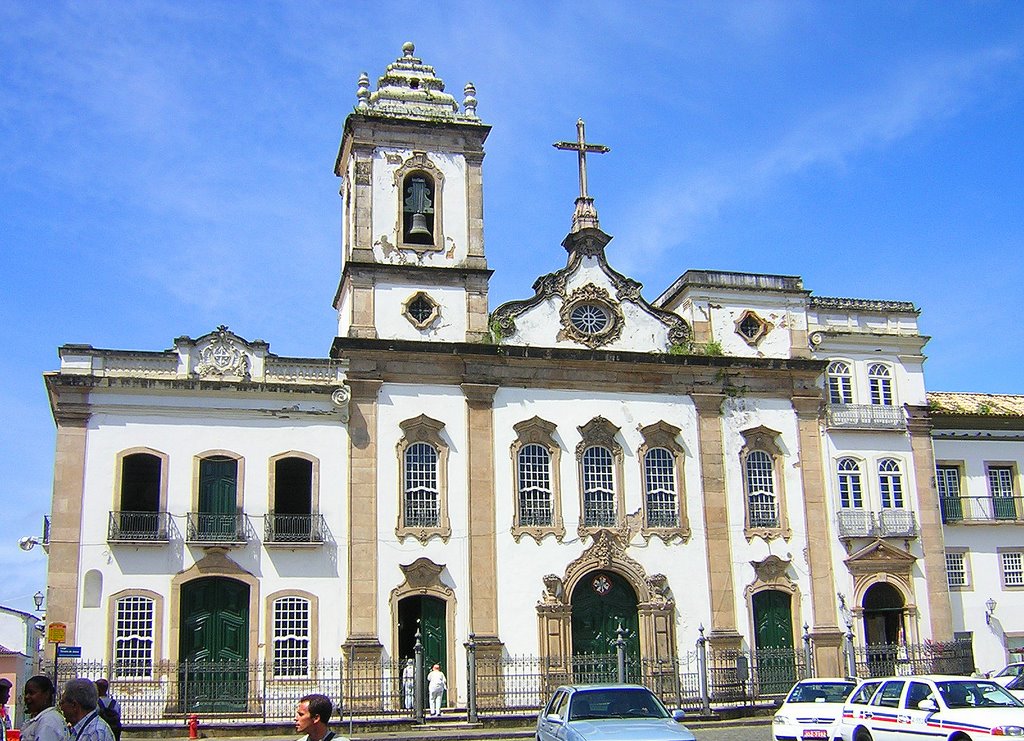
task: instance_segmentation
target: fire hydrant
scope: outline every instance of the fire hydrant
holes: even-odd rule
[[[188,724],[189,732],[188,738],[191,740],[198,739],[199,735],[198,731],[199,727],[199,715],[194,713],[189,716]]]

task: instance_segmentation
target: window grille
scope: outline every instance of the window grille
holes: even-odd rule
[[[126,678],[149,679],[153,674],[153,657],[155,633],[155,609],[154,600],[140,596],[127,596],[117,600],[115,609],[114,662],[114,673],[117,678]]]
[[[587,527],[607,527],[614,526],[616,522],[616,513],[612,454],[607,448],[600,446],[590,446],[584,452],[582,458],[583,480],[583,524]]]
[[[879,462],[879,488],[881,496],[881,504],[883,508],[901,508],[905,507],[902,483],[902,476],[899,463],[893,459],[884,459]]]
[[[749,453],[746,460],[749,523],[751,527],[778,527],[779,523],[778,509],[775,494],[773,461],[770,455],[764,451],[756,450]]]
[[[967,575],[965,557],[964,552],[946,552],[945,557],[946,561],[947,579],[950,588],[967,586]]]
[[[853,404],[852,379],[850,367],[846,362],[834,361],[828,366],[826,374],[829,398],[829,403],[836,404]]]
[[[675,474],[675,462],[672,452],[665,448],[652,448],[646,452],[644,460],[648,527],[674,527],[678,525],[678,513]]]
[[[892,383],[889,368],[883,364],[877,363],[869,366],[868,371],[870,398],[871,405],[893,406]]]
[[[424,295],[420,294],[409,304],[407,309],[409,314],[418,324],[422,324],[429,320],[435,311],[435,305]]]
[[[751,314],[747,314],[742,320],[738,328],[741,335],[748,340],[755,340],[762,333],[764,325],[757,317]]]
[[[840,497],[840,504],[842,508],[863,508],[863,496],[860,464],[853,458],[843,458],[838,461],[838,486]]]
[[[1018,551],[1001,552],[1001,560],[1003,575],[1003,585],[1006,587],[1024,586],[1024,552]]]
[[[405,465],[405,527],[438,527],[440,522],[438,476],[438,453],[432,445],[420,442],[412,444],[406,449],[404,457]]]
[[[551,526],[553,521],[550,467],[550,453],[543,445],[529,444],[522,447],[518,454],[519,517],[521,526]]]
[[[275,677],[309,677],[310,649],[310,600],[298,597],[285,597],[273,601],[273,672]]]

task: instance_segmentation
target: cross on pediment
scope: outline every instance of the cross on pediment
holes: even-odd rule
[[[609,152],[610,148],[604,145],[587,143],[585,135],[585,123],[581,117],[577,122],[577,140],[573,142],[565,141],[556,142],[552,145],[558,149],[576,151],[578,156],[580,196],[576,200],[576,207],[573,218],[573,232],[586,227],[599,228],[597,212],[592,199],[588,194],[586,166],[586,159],[587,153],[594,153],[601,154]]]

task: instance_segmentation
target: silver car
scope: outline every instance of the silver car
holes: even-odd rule
[[[538,741],[582,741],[599,739],[603,741],[694,741],[696,736],[680,722],[685,714],[682,710],[668,711],[659,699],[647,688],[637,685],[602,684],[595,685],[562,686],[557,688],[538,717],[537,736]]]

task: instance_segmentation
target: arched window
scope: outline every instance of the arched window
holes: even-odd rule
[[[662,447],[648,449],[644,457],[644,468],[647,528],[675,527],[679,524],[678,509],[678,500],[675,471],[675,460],[671,451]]]
[[[434,219],[435,215],[434,200],[435,187],[433,178],[424,171],[416,171],[406,175],[402,182],[403,241],[408,244],[434,245]]]
[[[886,458],[879,461],[878,467],[879,483],[879,488],[881,499],[881,507],[886,508],[901,508],[905,507],[902,478],[902,474],[899,462],[890,458]]]
[[[318,542],[321,538],[319,519],[314,510],[316,468],[312,459],[289,454],[272,460],[272,501],[266,536],[267,542],[278,543],[303,542]]]
[[[832,361],[828,366],[826,372],[828,400],[832,404],[853,404],[852,377],[850,365],[843,361]]]
[[[868,368],[868,375],[870,398],[871,405],[893,406],[892,380],[889,367],[881,363],[873,363]]]
[[[161,469],[162,462],[160,457],[147,453],[133,453],[122,457],[120,497],[120,510],[124,512],[147,513],[157,513],[160,508]]]
[[[523,526],[551,526],[553,521],[550,454],[547,448],[538,444],[527,444],[520,449],[517,458],[517,472],[519,507],[519,524]]]
[[[114,610],[113,661],[112,677],[144,679],[152,678],[153,672],[156,619],[155,600],[144,596],[130,595],[116,599]]]
[[[861,471],[859,462],[852,458],[843,458],[838,461],[838,486],[840,498],[840,504],[842,508],[863,508],[863,492]]]
[[[311,604],[309,600],[298,596],[287,596],[274,600],[273,605],[272,623],[273,627],[273,676],[278,677],[307,677],[310,673]]]
[[[775,489],[773,460],[770,454],[762,450],[753,450],[746,456],[746,474],[749,527],[779,528],[779,515]]]
[[[584,450],[582,458],[583,486],[583,526],[588,527],[610,527],[616,525],[616,516],[613,457],[609,449],[602,446],[590,446]]]
[[[406,527],[423,527],[430,528],[437,527],[439,522],[438,455],[436,449],[431,444],[420,442],[409,446],[405,452],[405,496],[404,500],[405,522]]]

